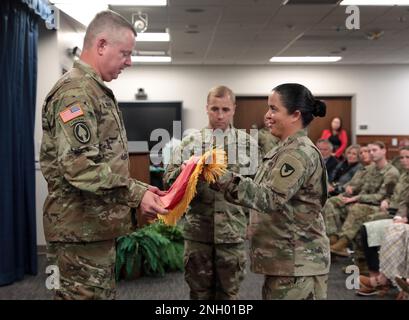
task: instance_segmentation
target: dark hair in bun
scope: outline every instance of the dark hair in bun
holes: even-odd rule
[[[326,114],[326,105],[323,101],[319,100],[315,100],[313,115],[317,117],[324,117]]]
[[[301,114],[303,127],[308,126],[315,116],[320,117],[324,117],[326,113],[326,104],[322,101],[316,100],[308,88],[300,84],[294,83],[286,83],[280,85],[271,90],[276,92],[280,95],[281,101],[287,110],[289,114],[293,114],[297,109]]]

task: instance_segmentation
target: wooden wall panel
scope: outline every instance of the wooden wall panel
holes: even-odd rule
[[[327,115],[323,118],[315,118],[309,128],[308,135],[314,143],[319,139],[323,130],[329,128],[330,126],[331,119],[336,116],[341,118],[343,123],[343,128],[347,131],[350,145],[351,141],[351,116],[352,112],[351,101],[351,97],[317,97],[317,99],[324,100],[327,105]],[[256,124],[258,128],[264,127],[264,116],[268,109],[267,96],[263,97],[255,97],[237,96],[236,101],[237,105],[234,117],[234,125],[236,128],[249,130],[253,124]]]
[[[356,138],[357,143],[363,145],[363,144],[367,144],[374,141],[382,141],[386,146],[388,150],[387,154],[387,158],[390,160],[392,159],[399,154],[399,142],[404,139],[409,139],[409,135],[357,135],[357,140]],[[393,139],[396,139],[396,145],[394,144],[393,143]]]
[[[149,153],[129,153],[130,167],[130,176],[133,178],[148,184],[150,184],[150,172],[149,168],[150,164],[150,157]],[[143,216],[142,216],[138,207],[137,212],[137,217],[138,227],[140,228],[148,223],[147,219]]]
[[[129,157],[130,163],[130,176],[133,178],[146,183],[150,185],[150,173],[149,169],[150,163],[150,157],[149,153],[130,153]]]

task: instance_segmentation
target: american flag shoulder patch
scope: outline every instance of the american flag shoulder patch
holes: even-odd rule
[[[67,108],[61,112],[59,114],[63,122],[65,123],[80,116],[84,115],[84,113],[80,105],[79,104],[75,104]]]

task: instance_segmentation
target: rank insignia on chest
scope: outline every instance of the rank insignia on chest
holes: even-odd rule
[[[281,168],[280,171],[281,176],[283,177],[287,177],[291,175],[293,172],[294,174],[295,169],[290,165],[288,163],[284,163]]]
[[[67,108],[63,111],[59,113],[60,116],[63,122],[65,123],[78,117],[84,115],[84,113],[82,109],[78,103]]]

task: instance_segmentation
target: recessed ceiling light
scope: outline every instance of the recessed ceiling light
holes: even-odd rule
[[[136,40],[138,42],[166,42],[170,41],[170,37],[169,33],[150,33],[144,32],[146,33],[138,33]]]
[[[360,5],[379,6],[384,6],[405,5],[409,5],[409,0],[344,0],[339,4],[342,5]]]
[[[338,61],[342,59],[342,57],[338,56],[299,56],[297,57],[273,57],[268,61],[273,62],[278,62],[282,63],[289,62],[304,62],[308,63],[321,62],[334,62]]]
[[[101,4],[106,6],[110,5],[117,6],[166,6],[167,4],[167,0],[87,0],[86,3],[97,5]],[[82,5],[85,3],[84,0],[51,0],[49,1],[53,4],[61,4],[78,5]]]
[[[137,62],[143,63],[156,62],[160,63],[164,63],[171,62],[171,60],[172,60],[170,56],[131,56],[131,61],[134,63],[139,63]]]
[[[136,56],[166,56],[167,52],[165,51],[154,51],[140,50],[136,50],[134,54]]]
[[[109,5],[120,6],[166,6],[167,4],[167,0],[105,0]]]

